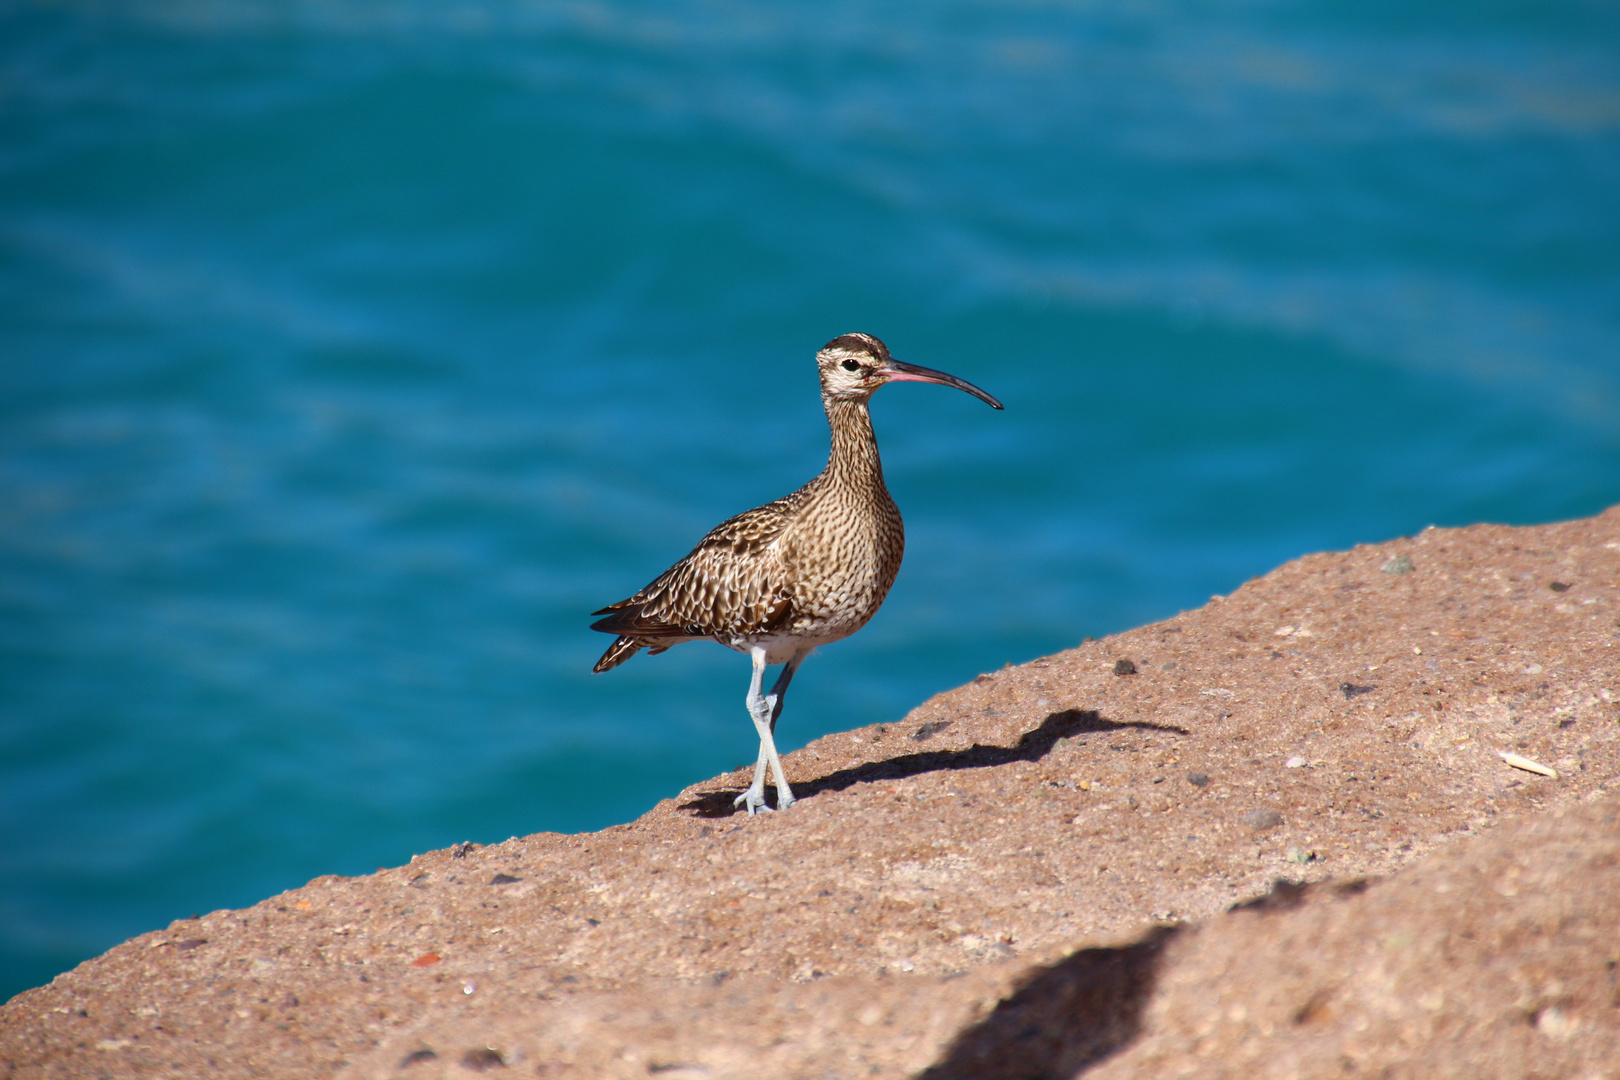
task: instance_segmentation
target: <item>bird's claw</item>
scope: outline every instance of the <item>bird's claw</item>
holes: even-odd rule
[[[798,800],[789,792],[778,791],[777,806],[773,807],[766,803],[763,789],[759,790],[749,789],[734,799],[733,807],[746,807],[749,815],[772,812],[779,809],[784,810],[793,805]]]
[[[733,805],[737,807],[746,806],[747,811],[750,816],[763,812],[770,812],[774,809],[765,803],[763,790],[758,791],[749,789],[735,799]]]

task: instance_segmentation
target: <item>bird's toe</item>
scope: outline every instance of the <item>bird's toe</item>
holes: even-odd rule
[[[734,807],[746,807],[747,813],[751,816],[761,812],[769,812],[772,808],[765,803],[763,791],[750,789],[737,797],[734,801]]]

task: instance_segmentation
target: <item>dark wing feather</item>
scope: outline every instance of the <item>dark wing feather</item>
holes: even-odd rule
[[[726,520],[706,535],[689,554],[633,596],[593,613],[605,616],[591,625],[594,630],[617,634],[640,645],[656,647],[660,639],[752,634],[769,631],[791,617],[790,568],[785,564],[780,540],[805,492],[805,488],[784,498]]]

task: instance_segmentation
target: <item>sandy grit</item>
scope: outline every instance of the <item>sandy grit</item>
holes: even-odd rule
[[[1620,507],[1592,519],[1538,527],[1449,529],[1294,561],[1193,612],[995,673],[933,698],[893,723],[825,737],[785,759],[800,804],[754,820],[728,812],[743,773],[702,782],[629,824],[579,836],[548,834],[430,853],[364,878],[325,877],[241,911],[220,911],[135,938],[0,1007],[0,1075],[11,1077],[463,1077],[473,1075],[652,1077],[1620,1077]]]

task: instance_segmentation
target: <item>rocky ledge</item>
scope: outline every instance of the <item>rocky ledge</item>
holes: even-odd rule
[[[241,911],[220,911],[130,940],[0,1009],[0,1074],[13,1077],[460,1077],[479,1072],[550,1077],[1272,1077],[1317,1076],[1614,1078],[1620,1069],[1620,507],[1592,519],[1538,527],[1445,530],[1295,561],[1193,612],[999,672],[933,698],[899,721],[826,737],[785,759],[800,804],[752,819],[729,812],[742,772],[699,784],[629,824],[586,835],[546,834],[431,853],[363,878],[325,877]]]

